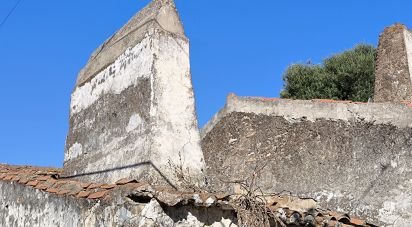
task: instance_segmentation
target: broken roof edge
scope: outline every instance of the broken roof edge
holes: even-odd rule
[[[130,47],[134,46],[142,40],[149,29],[154,27],[177,37],[187,40],[184,31],[183,25],[173,0],[154,0],[146,6],[132,17],[128,22],[110,37],[92,53],[87,63],[79,72],[76,83],[76,87],[83,85],[97,74],[105,67],[112,62]],[[130,37],[125,41],[124,41],[126,37]],[[111,47],[116,47],[115,50]]]
[[[406,25],[402,23],[398,22],[395,23],[389,26],[385,27],[384,31],[380,34],[382,35],[384,33],[388,32],[403,31],[405,30],[410,31]]]
[[[228,95],[226,104],[201,130],[201,139],[204,139],[207,134],[225,117],[230,113],[237,112],[260,114],[272,116],[279,116],[283,117],[291,122],[295,122],[301,120],[316,121],[317,119],[340,120],[351,122],[362,121],[377,124],[390,124],[401,128],[412,127],[412,104],[408,102],[404,102],[394,103],[390,102],[382,103],[368,103],[339,100],[320,99],[306,100],[298,100],[275,98],[251,97],[239,97],[232,93]]]

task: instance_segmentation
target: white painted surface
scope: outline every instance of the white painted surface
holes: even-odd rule
[[[126,130],[128,133],[134,130],[139,128],[140,127],[144,127],[143,125],[144,123],[142,119],[139,114],[133,114],[130,119],[128,125],[127,124]]]
[[[402,227],[408,227],[412,226],[412,220],[410,211],[412,210],[412,200],[409,194],[402,191],[397,191],[397,197],[391,197],[392,200],[384,202],[382,208],[378,210],[379,216],[379,220],[389,225],[393,224],[393,226]]]
[[[407,57],[409,69],[409,74],[412,84],[412,33],[406,29],[404,30],[405,42],[407,54]]]
[[[7,206],[7,210],[0,210],[3,212],[0,216],[7,216],[2,220],[0,222],[6,224],[2,226],[24,226],[39,227],[50,226],[73,227],[81,226],[81,214],[79,214],[75,207],[70,204],[63,204],[55,198],[55,196],[28,187],[25,190],[19,191],[19,196],[14,199],[3,196],[7,194],[7,190],[16,189],[15,183],[0,182],[0,196],[1,194],[0,205],[2,208]],[[24,198],[29,199],[38,199],[37,206],[30,206],[30,202],[24,203]]]
[[[141,43],[123,53],[120,57],[91,80],[75,90],[72,95],[71,112],[72,117],[81,111],[85,111],[105,94],[119,94],[129,87],[138,85],[139,81],[143,78],[149,79],[151,88],[150,101],[150,119],[147,123],[136,113],[127,113],[130,118],[124,129],[109,129],[102,132],[96,137],[94,142],[101,145],[101,149],[88,152],[85,157],[90,157],[90,162],[77,173],[87,173],[112,169],[117,169],[101,176],[94,176],[93,180],[111,183],[121,178],[133,178],[144,172],[146,177],[155,181],[162,180],[156,178],[165,178],[174,185],[178,187],[182,184],[181,179],[176,176],[184,174],[185,180],[199,186],[204,184],[204,173],[205,165],[203,155],[200,146],[200,138],[195,111],[195,104],[190,72],[189,43],[186,38],[174,36],[161,30],[152,30]],[[113,130],[126,130],[124,135],[113,137]],[[150,162],[155,166],[148,169],[138,164]],[[86,121],[84,124],[87,130],[95,130]],[[69,157],[79,157],[74,150]],[[135,168],[118,168],[125,166],[140,166]],[[83,144],[83,151],[87,148],[89,144]],[[131,135],[136,137],[130,140]],[[100,157],[95,160],[91,157]],[[161,170],[159,175],[156,169]]]
[[[151,111],[151,116],[154,120],[156,126],[153,130],[152,159],[155,165],[161,167],[161,170],[170,178],[176,180],[176,171],[170,164],[180,167],[187,180],[194,182],[194,184],[203,184],[203,170],[205,166],[203,155],[200,146],[200,138],[195,111],[194,94],[192,88],[190,69],[189,48],[189,43],[187,40],[173,37],[168,35],[159,34],[153,45],[156,49],[155,51],[158,58],[155,62],[154,66],[156,73],[154,83],[154,105]]]
[[[104,149],[98,151],[102,158],[96,159],[86,165],[81,169],[82,173],[87,173],[122,167],[132,165],[134,165],[148,161],[150,161],[150,151],[149,149],[150,145],[150,141],[147,136],[140,136],[136,137],[134,143],[130,143],[125,146],[118,146],[126,139],[126,135],[122,137],[115,138],[109,143],[105,144]],[[110,172],[110,177],[106,177],[102,180],[100,176],[95,176],[95,182],[102,182],[113,183],[120,179],[125,178],[133,178],[133,175],[130,173],[137,173],[138,171],[136,169],[126,168]],[[146,169],[140,167],[139,171],[145,171]]]
[[[68,161],[72,159],[76,158],[81,155],[82,155],[83,151],[83,149],[82,144],[76,143],[75,142],[65,154],[65,161]]]
[[[140,220],[138,224],[139,227],[154,226],[160,225],[161,226],[174,226],[174,222],[171,218],[166,215],[157,200],[153,199],[152,199],[149,204],[146,205],[142,211]]]
[[[117,59],[114,63],[110,65],[88,82],[81,86],[76,88],[71,97],[71,116],[86,109],[98,100],[102,95],[109,94],[119,94],[130,86],[137,85],[141,78],[148,78],[151,73],[153,61],[153,55],[150,46],[150,34],[147,34],[144,40],[134,47],[128,49],[121,55]]]

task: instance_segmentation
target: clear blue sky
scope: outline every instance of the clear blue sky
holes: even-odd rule
[[[290,63],[311,61],[318,62],[330,55],[352,47],[358,43],[364,42],[376,45],[379,33],[387,26],[395,22],[400,22],[412,26],[412,2],[408,0],[371,0],[367,1],[353,0],[338,1],[322,0],[302,1],[290,0],[176,0],[187,34],[191,41],[191,53],[192,73],[200,125],[204,125],[224,104],[227,94],[231,92],[244,96],[258,96],[277,97],[282,87],[282,74]],[[4,26],[0,27],[0,105],[0,163],[52,166],[62,166],[65,138],[67,132],[70,95],[78,72],[83,67],[92,51],[127,21],[132,15],[149,2],[148,0],[73,0],[67,1],[45,0],[37,1],[23,0]],[[0,21],[6,16],[17,0],[0,0]]]

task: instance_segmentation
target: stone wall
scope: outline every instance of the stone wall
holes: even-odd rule
[[[133,197],[133,191],[128,191],[129,194],[119,190],[113,191],[110,196],[99,200],[93,199],[77,198],[73,196],[53,194],[26,186],[15,182],[5,182],[0,180],[0,226],[15,227],[27,226],[34,227],[56,226],[63,227],[89,227],[94,226],[115,227],[119,226],[128,227],[159,226],[195,227],[206,226],[216,227],[225,226],[236,226],[236,214],[231,210],[225,210],[215,207],[211,208],[191,205],[168,206],[163,202],[148,196],[144,197],[137,196]],[[178,201],[184,197],[174,198]],[[169,196],[170,200],[174,197]]]
[[[204,180],[203,176],[204,162],[200,144],[191,79],[189,56],[189,42],[185,35],[173,1],[165,0],[155,0],[130,20],[127,24],[95,51],[88,63],[80,73],[71,98],[70,117],[70,126],[66,144],[63,176],[95,182],[111,183],[121,178],[141,179],[156,184],[168,184],[178,188],[182,186],[182,182],[196,186],[201,186]]]
[[[61,197],[24,186],[15,182],[0,182],[0,225],[12,227],[27,226],[37,227],[50,226],[60,226],[64,227],[83,226],[119,226],[125,221],[121,218],[130,219],[131,213],[126,207],[117,207],[110,205],[106,207],[99,202],[82,199],[73,199],[66,197]]]
[[[374,226],[352,215],[336,212],[331,212],[322,208],[312,199],[301,199],[289,196],[261,195],[256,200],[249,196],[247,201],[245,195],[186,191],[177,191],[167,186],[156,186],[130,179],[122,179],[113,184],[100,184],[70,180],[60,178],[61,169],[43,168],[24,166],[0,165],[0,225],[9,227],[20,226],[40,227],[47,226],[66,226],[70,227],[85,226],[100,226],[109,227],[113,226],[132,227],[154,226],[175,227],[201,227],[244,226],[238,219],[239,214],[243,217],[251,214],[247,220],[253,222],[257,220],[253,215],[264,215],[265,212],[257,214],[255,210],[245,207],[238,213],[241,201],[253,202],[261,208],[265,207],[272,215],[267,217],[271,222],[270,226],[277,227],[282,222],[284,226],[290,227],[325,226],[339,226],[343,224],[347,226],[370,227]],[[263,226],[257,224],[253,226]]]
[[[376,67],[376,76],[374,102],[386,102],[390,101],[394,102],[403,101],[412,101],[412,33],[404,25],[396,24],[385,29],[385,31],[381,34],[379,42]]]
[[[239,188],[235,182],[250,180],[256,173],[258,177],[257,184],[264,192],[290,194],[303,198],[313,198],[325,207],[333,210],[344,211],[362,217],[379,226],[411,226],[412,206],[410,202],[412,195],[412,169],[409,165],[412,161],[412,108],[402,104],[386,103],[365,103],[339,102],[328,100],[307,101],[253,98],[241,98],[230,94],[226,105],[202,131],[202,147],[207,165],[208,181],[212,190],[224,190],[235,193]]]

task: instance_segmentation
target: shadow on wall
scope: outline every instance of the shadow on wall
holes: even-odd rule
[[[158,167],[154,165],[151,161],[147,161],[145,162],[144,162],[128,165],[112,168],[98,171],[88,172],[74,175],[62,177],[59,178],[62,179],[71,179],[79,177],[95,175],[105,173],[122,170],[127,169],[144,166],[149,166],[153,167],[156,171],[165,181],[168,184],[176,190],[177,190],[177,187],[162,173]]]
[[[183,205],[172,207],[162,204],[161,205],[164,211],[175,223],[181,223],[188,219],[191,215],[195,217],[199,221],[204,224],[208,226],[227,226],[238,225],[237,215],[235,211],[233,210],[216,209],[215,207],[196,207],[195,205],[181,206]],[[229,224],[223,220],[231,220],[232,224]],[[220,225],[216,224],[219,223]]]

